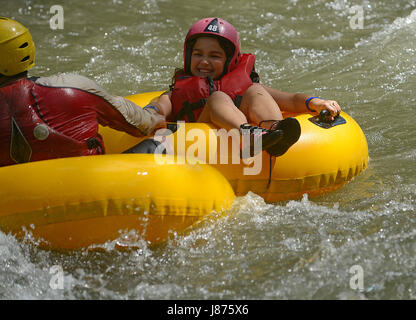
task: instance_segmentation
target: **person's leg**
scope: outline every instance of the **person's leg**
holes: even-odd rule
[[[241,104],[240,109],[246,116],[251,122],[257,124],[264,120],[283,120],[282,114],[280,110],[278,105],[270,94],[266,90],[262,85],[255,83],[247,89],[243,96]],[[267,127],[273,123],[274,122],[266,122]]]
[[[258,139],[261,139],[261,150],[267,149],[271,155],[282,153],[280,149],[275,151],[273,148],[283,140],[285,146],[286,135],[288,136],[285,131],[292,131],[295,129],[298,138],[300,134],[300,129],[294,127],[298,126],[297,119],[289,119],[290,126],[286,127],[281,125],[283,130],[277,128],[274,130],[267,130],[249,126],[242,128],[242,125],[247,124],[249,118],[251,122],[257,124],[261,121],[266,120],[282,120],[283,118],[279,108],[277,104],[271,96],[261,85],[253,84],[246,92],[243,97],[240,109],[235,106],[231,98],[223,92],[219,91],[213,93],[209,98],[197,122],[210,122],[219,127],[229,130],[235,128],[248,130],[250,133],[250,141],[248,146],[243,145],[241,152],[242,157],[250,156],[254,156],[256,152],[254,148]],[[276,121],[265,122],[268,127],[276,123]],[[290,145],[295,143],[291,141]]]
[[[271,132],[268,130],[250,126],[245,115],[235,106],[231,98],[223,92],[218,91],[211,94],[205,106],[203,111],[198,119],[198,122],[210,122],[221,128],[224,128],[228,130],[238,128],[242,134],[250,134],[249,140],[243,139],[240,154],[241,157],[249,157],[253,156],[258,152],[274,145],[281,134],[280,131]],[[255,150],[255,146],[261,144],[261,148]]]
[[[211,94],[205,106],[203,111],[196,122],[210,122],[214,124],[219,127],[224,128],[228,130],[235,128],[239,129],[242,124],[247,123],[247,119],[245,115],[235,106],[231,98],[225,93],[220,91],[217,91]]]
[[[166,154],[166,150],[163,146],[159,147],[161,143],[161,142],[158,141],[152,138],[149,138],[142,141],[138,144],[122,152],[124,154],[132,153],[141,154],[153,154],[157,153]]]
[[[284,120],[282,114],[278,105],[270,94],[266,90],[264,87],[259,84],[254,84],[249,88],[247,89],[243,97],[240,109],[252,123],[258,124],[263,121],[265,121],[261,126],[271,130],[274,134],[274,143],[270,141],[266,148],[267,152],[273,156],[282,156],[292,145],[298,141],[301,133],[301,128],[298,121],[294,118],[288,118]]]

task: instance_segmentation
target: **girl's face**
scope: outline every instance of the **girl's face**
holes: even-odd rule
[[[216,39],[211,37],[199,37],[196,41],[192,51],[190,68],[192,75],[197,76],[203,78],[210,77],[213,79],[217,79],[222,75],[226,61],[226,54]]]

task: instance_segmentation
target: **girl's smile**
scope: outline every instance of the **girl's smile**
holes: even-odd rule
[[[218,79],[222,75],[226,61],[226,54],[216,39],[212,37],[199,37],[196,41],[192,51],[190,68],[192,75],[202,77],[202,78],[209,77],[213,79]]]

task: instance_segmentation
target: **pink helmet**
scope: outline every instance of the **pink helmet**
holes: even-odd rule
[[[192,49],[191,41],[202,35],[212,35],[220,38],[220,44],[222,47],[224,43],[221,39],[226,39],[225,43],[232,43],[231,50],[225,50],[227,55],[227,61],[224,70],[224,74],[233,70],[237,66],[240,61],[241,54],[240,51],[240,40],[239,35],[235,28],[228,22],[219,18],[205,18],[196,22],[189,30],[185,39],[184,48],[184,60],[185,72],[190,73],[190,61]]]

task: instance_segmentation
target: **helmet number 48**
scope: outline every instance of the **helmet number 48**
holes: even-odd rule
[[[207,30],[214,32],[217,32],[218,30],[218,26],[216,25],[209,25],[207,28]]]

